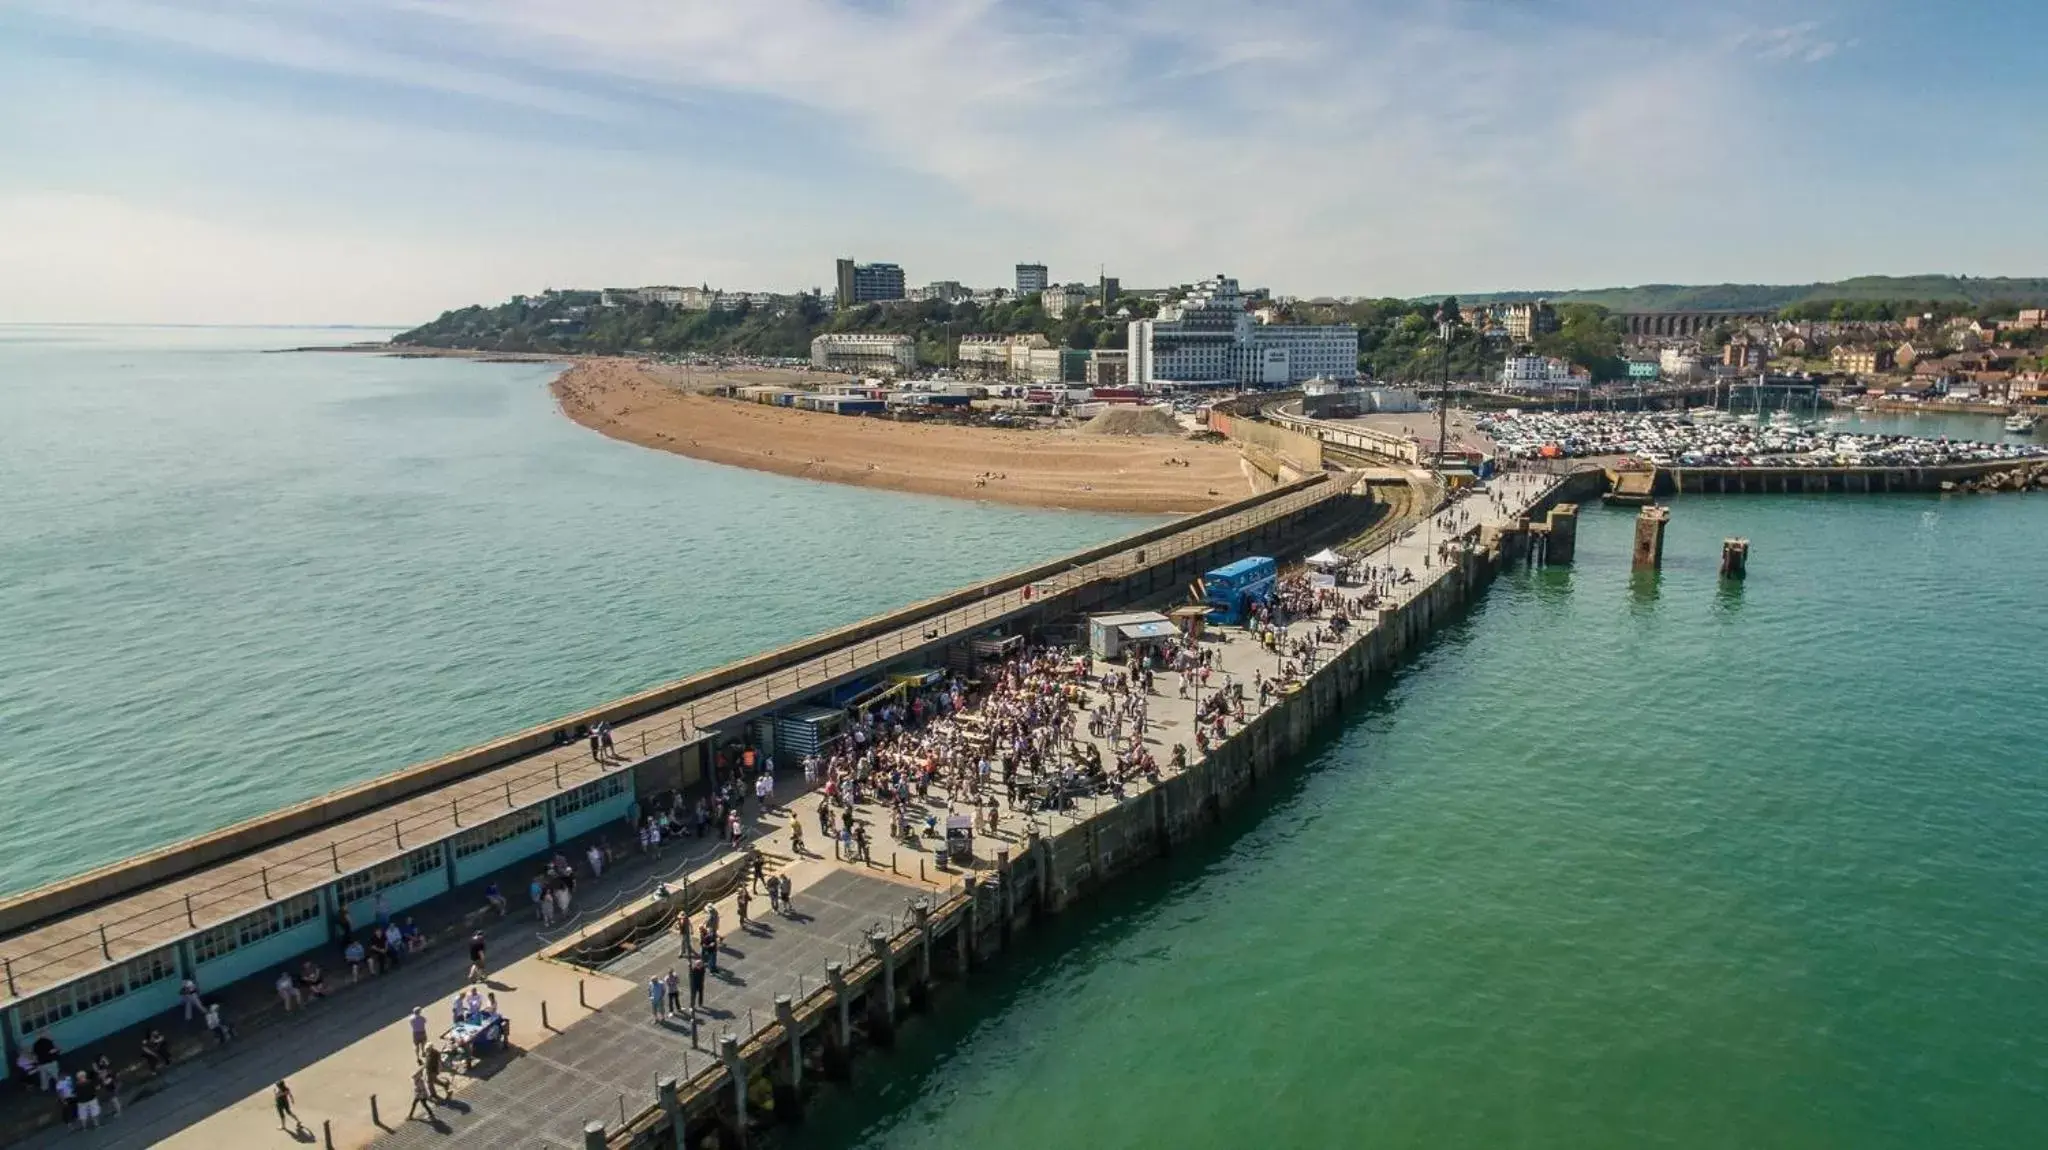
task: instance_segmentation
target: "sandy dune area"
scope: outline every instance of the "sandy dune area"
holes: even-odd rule
[[[621,440],[713,462],[819,480],[917,493],[1033,506],[1144,513],[1176,513],[1205,509],[1252,493],[1235,448],[1166,436],[1102,436],[1077,432],[984,429],[813,413],[706,395],[697,390],[713,378],[623,359],[585,359],[570,366],[552,385],[563,412],[582,425]]]

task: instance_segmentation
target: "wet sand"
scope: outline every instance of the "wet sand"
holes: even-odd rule
[[[1174,437],[1098,436],[1072,431],[995,430],[813,413],[706,395],[697,388],[723,382],[788,382],[613,359],[584,359],[567,368],[552,387],[565,415],[609,437],[712,462],[837,483],[1018,505],[1110,512],[1181,513],[1206,509],[1253,493],[1235,448]]]

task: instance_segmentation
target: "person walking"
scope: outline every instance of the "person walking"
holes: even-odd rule
[[[101,1106],[98,1097],[98,1084],[93,1075],[84,1069],[75,1074],[72,1084],[72,1101],[79,1129],[95,1128],[100,1125]]]
[[[205,1017],[206,1028],[214,1037],[218,1046],[224,1047],[234,1038],[234,1031],[231,1025],[222,1015],[220,1005],[216,1002],[207,1006]]]
[[[430,1096],[436,1098],[441,1098],[446,1088],[441,1076],[442,1054],[439,1048],[430,1045],[425,1049],[421,1064],[426,1073]]]
[[[469,943],[470,967],[465,981],[473,983],[483,981],[485,977],[486,949],[485,937],[481,929],[472,933]]]
[[[688,911],[684,910],[679,915],[676,921],[675,929],[679,942],[678,959],[687,959],[691,952],[691,919]]]
[[[715,928],[707,926],[700,938],[699,955],[705,962],[709,971],[715,973],[718,969],[718,946],[719,940]]]
[[[740,926],[743,931],[747,929],[749,925],[748,913],[751,897],[748,888],[742,887],[736,894],[736,906]]]
[[[302,1119],[295,1113],[293,1093],[285,1080],[281,1079],[275,1083],[273,1091],[273,1102],[278,1116],[280,1129],[294,1129],[302,1134],[307,1131]],[[286,1125],[289,1118],[290,1126]]]
[[[203,1018],[206,1007],[201,998],[198,985],[195,980],[188,978],[181,983],[179,996],[183,1007],[183,1017],[186,1022],[190,1022],[196,1013]]]
[[[658,1023],[665,1017],[666,988],[661,975],[650,976],[648,987],[648,996],[653,1019]]]
[[[409,1121],[422,1110],[429,1122],[438,1122],[437,1115],[432,1106],[432,1092],[425,1066],[417,1067],[412,1077],[413,1097],[406,1117]]]
[[[428,1023],[421,1007],[415,1006],[412,1010],[408,1019],[412,1041],[417,1056],[428,1046]]]

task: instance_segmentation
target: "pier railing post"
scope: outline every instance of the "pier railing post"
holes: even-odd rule
[[[727,1032],[719,1039],[719,1057],[727,1068],[733,1083],[737,1121],[737,1125],[742,1132],[746,1129],[749,1076],[744,1061],[740,1058],[738,1037]]]
[[[584,1150],[605,1150],[607,1143],[607,1131],[604,1123],[594,1119],[586,1122],[583,1132],[583,1140]]]
[[[670,1127],[672,1143],[675,1150],[685,1150],[685,1134],[684,1121],[679,1102],[677,1079],[671,1075],[657,1080],[657,1092],[659,1101]]]
[[[894,966],[890,950],[890,942],[886,936],[878,932],[868,935],[869,947],[874,958],[880,964],[883,984],[884,1020],[893,1026],[896,1004]]]
[[[931,904],[928,899],[920,898],[913,906],[913,919],[921,934],[920,982],[928,984],[931,978],[932,964],[931,958],[932,938],[932,927],[930,921]]]
[[[802,1036],[795,1017],[794,1004],[791,996],[785,994],[774,997],[774,1008],[778,1023],[783,1027],[790,1060],[790,1078],[792,1090],[801,1089],[803,1063]]]
[[[825,963],[828,982],[832,987],[838,1010],[838,1042],[842,1050],[850,1045],[850,1010],[844,973],[844,965],[836,960]]]

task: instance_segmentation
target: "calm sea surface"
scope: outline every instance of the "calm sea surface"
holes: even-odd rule
[[[1269,1147],[1851,1148],[2034,1147],[2048,1140],[2048,696],[2048,498],[1694,497],[1675,501],[1662,578],[1631,577],[1629,513],[1587,509],[1576,567],[1508,576],[1375,700],[1353,712],[1293,776],[1219,833],[1088,905],[905,1032],[900,1045],[810,1114],[794,1145],[811,1148]],[[1725,535],[1754,541],[1748,584],[1719,587],[1714,564]]]
[[[800,1147],[1842,1147],[2033,1147],[2048,1129],[2048,695],[2048,498],[1696,497],[1676,501],[1662,577],[1630,575],[1627,514],[1587,509],[1576,567],[1513,575],[1223,830],[1061,919],[921,1020],[786,1140]],[[0,782],[0,885],[18,888],[1130,528],[1132,521],[1022,512],[818,486],[702,465],[602,440],[551,411],[544,368],[327,356],[250,356],[248,346],[334,341],[334,333],[0,331]],[[1752,538],[1751,579],[1732,588],[1714,578],[1720,538]]]
[[[0,327],[0,787],[0,893],[16,891],[994,574],[1110,538],[1156,520],[1021,510],[825,485],[704,464],[608,440],[559,416],[545,387],[556,368],[334,354],[262,355],[256,349],[351,342],[386,332]]]

